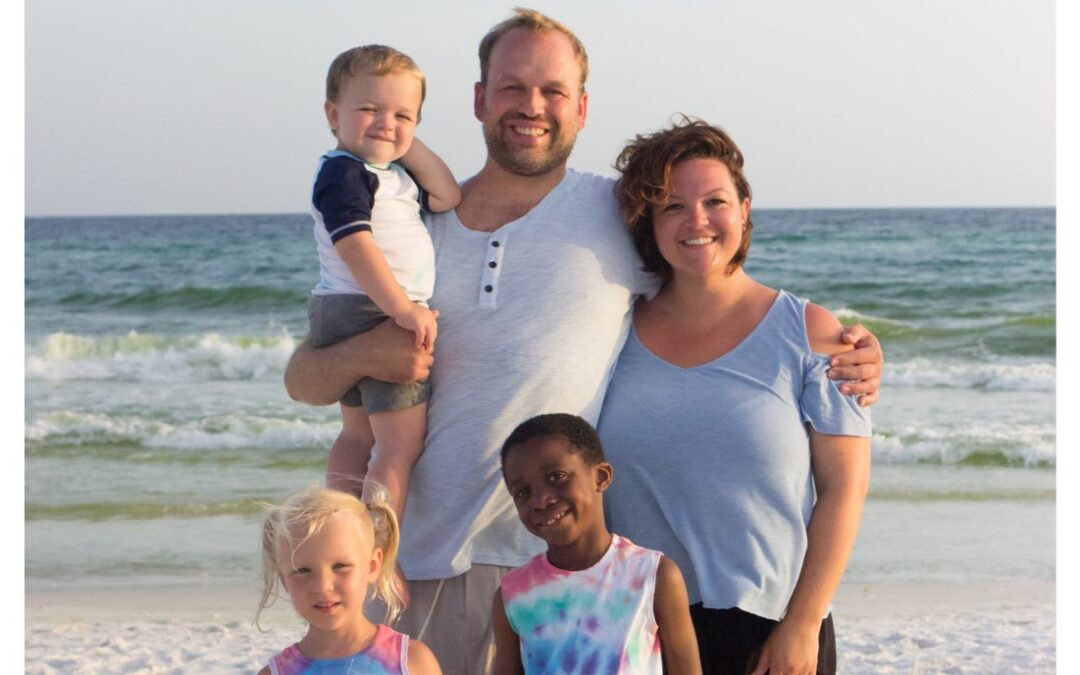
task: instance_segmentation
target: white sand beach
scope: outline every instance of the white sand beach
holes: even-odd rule
[[[298,639],[304,629],[286,601],[280,601],[266,613],[261,623],[267,632],[257,631],[252,621],[257,595],[255,585],[208,583],[204,585],[87,590],[32,590],[26,595],[25,662],[27,674],[97,674],[246,673],[256,671],[271,653]],[[1051,673],[1055,671],[1055,594],[1052,582],[1008,582],[900,583],[844,584],[834,604],[840,673]]]

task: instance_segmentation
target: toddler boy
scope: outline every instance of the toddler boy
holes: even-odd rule
[[[347,50],[334,59],[327,76],[325,114],[338,146],[320,159],[312,193],[314,230],[320,262],[320,277],[308,305],[311,344],[321,348],[369,330],[388,318],[416,334],[416,347],[431,350],[437,337],[436,313],[426,307],[434,286],[434,249],[420,214],[421,209],[436,212],[456,207],[461,193],[453,176],[443,161],[414,136],[425,94],[425,77],[411,57],[383,45],[369,45]],[[327,458],[327,486],[354,492],[359,475],[386,486],[397,517],[402,518],[412,468],[423,449],[429,383],[393,384],[365,378],[341,399],[343,427]]]

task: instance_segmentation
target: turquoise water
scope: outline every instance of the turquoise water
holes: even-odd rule
[[[33,218],[26,220],[26,572],[29,583],[98,583],[132,578],[254,575],[256,566],[258,504],[320,479],[326,450],[338,431],[336,410],[296,404],[285,395],[280,378],[288,356],[306,329],[305,303],[318,271],[307,215]],[[1053,577],[1055,430],[1055,213],[1053,209],[935,210],[790,210],[757,212],[748,269],[758,280],[810,298],[836,312],[846,322],[862,321],[882,337],[888,358],[882,401],[875,409],[874,478],[865,524],[848,578]]]

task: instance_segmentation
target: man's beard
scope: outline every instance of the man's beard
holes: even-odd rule
[[[534,121],[538,118],[531,118],[519,115],[506,115],[493,130],[484,125],[483,130],[489,156],[502,168],[512,174],[527,177],[539,176],[553,171],[566,163],[574,146],[575,137],[566,138],[561,133],[561,125],[549,118],[543,118],[548,128],[547,133],[552,140],[546,152],[536,148],[511,148],[504,140],[502,133],[513,133],[504,122],[517,119]]]

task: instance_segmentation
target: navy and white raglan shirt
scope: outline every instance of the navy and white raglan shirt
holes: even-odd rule
[[[426,304],[434,288],[435,256],[430,235],[421,218],[421,209],[428,211],[427,194],[401,165],[393,163],[384,168],[369,164],[347,151],[333,150],[321,157],[312,192],[312,215],[314,219],[314,232],[320,263],[320,280],[311,293],[315,295],[367,295],[333,247],[337,241],[362,231],[369,231],[396,279],[411,300]]]

